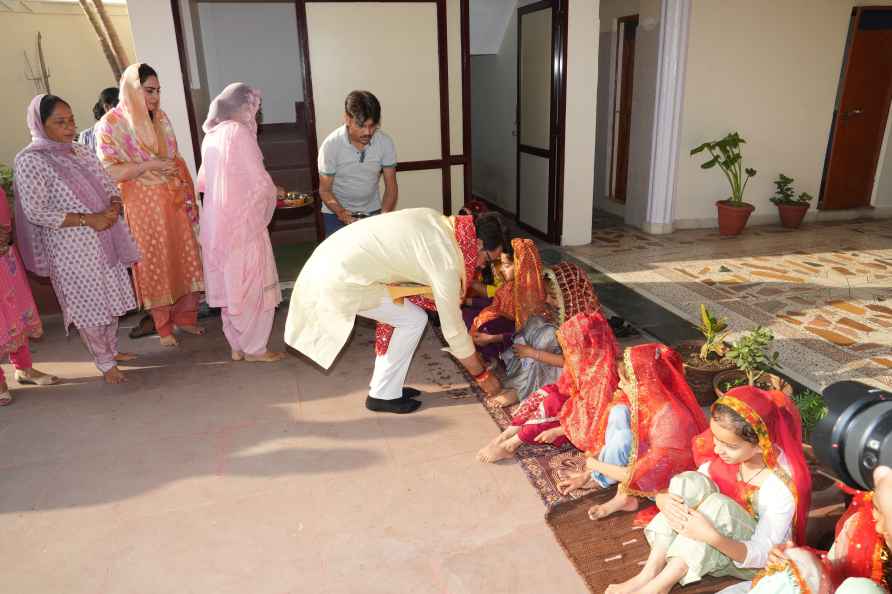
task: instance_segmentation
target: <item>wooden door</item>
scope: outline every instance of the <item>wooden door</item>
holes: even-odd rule
[[[522,227],[554,243],[560,243],[562,165],[563,123],[565,81],[564,66],[565,10],[561,0],[545,0],[518,8],[518,64],[517,129],[517,198],[516,219]]]
[[[853,10],[852,25],[848,41],[837,107],[835,112],[826,164],[820,204],[821,209],[843,209],[869,206],[892,95],[892,7],[858,7]]]
[[[615,83],[611,176],[611,198],[624,203],[626,199],[628,176],[631,121],[634,75],[636,33],[639,19],[638,14],[618,19]]]

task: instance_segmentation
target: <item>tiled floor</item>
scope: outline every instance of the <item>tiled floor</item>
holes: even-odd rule
[[[750,227],[738,238],[721,238],[712,230],[680,231],[667,236],[653,236],[625,227],[595,229],[592,244],[563,250],[620,283],[620,292],[631,290],[687,320],[696,321],[700,303],[705,303],[730,320],[733,331],[747,331],[758,325],[769,326],[776,335],[775,348],[780,352],[784,372],[803,384],[818,389],[837,379],[854,378],[886,387],[892,386],[892,288],[892,231],[885,220],[847,223],[816,224],[794,231],[773,227]],[[665,341],[664,332],[679,325],[658,308],[644,303],[639,311],[624,316],[643,325]]]
[[[373,328],[361,326],[333,369],[325,374],[296,355],[272,365],[231,362],[217,319],[210,320],[206,337],[184,337],[180,349],[163,349],[153,337],[131,342],[122,327],[121,348],[141,355],[124,387],[103,386],[76,335],[66,339],[58,319],[47,319],[47,337],[35,346],[35,365],[69,379],[65,384],[46,388],[20,387],[11,382],[17,401],[0,410],[0,551],[3,561],[0,592],[36,594],[193,594],[356,594],[492,594],[585,593],[585,587],[543,521],[545,506],[515,461],[485,466],[474,459],[475,452],[498,431],[482,405],[467,395],[467,385],[430,330],[425,336],[409,376],[410,382],[425,392],[422,409],[410,416],[374,415],[363,408],[372,359]],[[284,314],[280,311],[271,346],[280,349]]]

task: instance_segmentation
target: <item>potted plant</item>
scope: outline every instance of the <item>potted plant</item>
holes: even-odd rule
[[[768,347],[774,338],[770,329],[759,326],[755,330],[740,337],[731,347],[725,356],[729,361],[733,362],[736,368],[731,370],[718,373],[713,379],[715,394],[721,398],[727,390],[744,384],[768,390],[781,390],[792,394],[792,387],[780,377],[768,371],[773,368],[780,368],[778,352],[768,355]]]
[[[700,304],[700,322],[696,329],[703,335],[703,340],[696,340],[684,341],[675,346],[682,358],[688,382],[701,405],[708,406],[715,400],[713,381],[714,376],[721,371],[732,369],[735,365],[724,357],[728,347],[724,340],[728,334],[726,318],[717,318],[705,305]]]
[[[701,165],[701,169],[710,169],[718,166],[726,177],[730,185],[731,195],[727,199],[716,201],[720,235],[727,236],[736,236],[743,230],[755,206],[743,201],[744,190],[750,178],[756,175],[756,169],[743,168],[740,146],[746,142],[737,132],[731,132],[722,139],[706,142],[691,150],[691,156],[701,153],[706,149],[712,158]]]
[[[13,212],[13,170],[8,166],[6,164],[0,163],[0,185],[6,194],[10,209],[10,212]]]
[[[780,172],[778,179],[773,182],[776,187],[776,194],[770,199],[778,208],[782,226],[786,228],[794,229],[799,227],[810,205],[809,202],[814,198],[807,193],[803,192],[796,198],[792,183],[795,180]]]
[[[828,414],[828,409],[822,395],[809,389],[806,389],[795,394],[792,398],[799,411],[801,419],[804,437],[807,439],[818,422]]]

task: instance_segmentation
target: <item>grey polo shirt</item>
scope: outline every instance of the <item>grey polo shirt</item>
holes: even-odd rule
[[[318,168],[320,176],[334,176],[333,193],[341,205],[350,212],[372,212],[380,209],[379,178],[383,168],[395,167],[397,162],[394,143],[387,134],[379,130],[373,135],[369,144],[363,151],[358,150],[350,143],[346,124],[333,131],[323,142],[318,153]],[[324,203],[321,210],[326,213],[332,212]]]

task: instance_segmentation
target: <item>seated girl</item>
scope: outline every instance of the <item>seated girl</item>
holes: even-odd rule
[[[562,324],[558,333],[563,349],[564,364],[563,371],[557,383],[544,386],[524,401],[515,414],[511,425],[479,452],[477,458],[483,462],[492,462],[512,456],[522,444],[545,443],[561,446],[569,441],[579,449],[586,450],[591,447],[591,436],[595,434],[596,425],[606,409],[617,386],[616,358],[619,350],[609,324],[600,312],[578,314]]]
[[[580,313],[594,313],[600,311],[600,306],[591,284],[583,270],[573,264],[562,262],[545,271],[547,312],[543,315],[532,315],[513,338],[513,347],[504,351],[501,356],[506,368],[506,378],[503,383],[504,391],[495,397],[494,402],[503,408],[525,400],[530,394],[542,387],[557,382],[564,363],[557,337],[557,329],[567,320]]]
[[[701,464],[698,471],[679,474],[670,480],[668,492],[659,494],[656,499],[660,512],[644,530],[651,549],[647,561],[640,573],[628,581],[607,587],[607,594],[668,593],[676,583],[686,585],[698,581],[707,575],[751,580],[766,564],[772,548],[792,538],[797,544],[803,544],[811,491],[811,480],[803,453],[801,422],[795,405],[782,392],[766,392],[750,386],[743,386],[729,391],[713,405],[709,429],[693,440],[694,460]]]
[[[723,590],[721,594],[736,594],[750,591],[754,594],[798,594],[851,593],[878,594],[888,592],[892,568],[889,555],[889,546],[878,528],[885,525],[881,512],[875,505],[874,493],[857,491],[842,487],[854,497],[850,506],[837,523],[835,540],[829,552],[818,551],[805,547],[794,547],[791,542],[771,550],[767,567],[751,583],[746,583]]]
[[[497,360],[502,351],[511,346],[515,328],[522,328],[530,316],[543,313],[545,309],[546,293],[540,257],[533,241],[528,239],[513,239],[512,244],[513,258],[504,273],[510,280],[501,285],[490,304],[477,313],[469,325],[470,334],[479,350],[487,360]],[[469,313],[466,308],[462,315]]]
[[[586,469],[559,483],[558,487],[564,494],[592,485],[603,488],[620,482],[615,496],[605,504],[593,506],[588,512],[591,519],[603,518],[617,511],[636,511],[640,497],[654,498],[658,493],[666,490],[672,477],[681,472],[694,469],[695,465],[690,445],[693,438],[706,429],[708,425],[702,410],[685,379],[682,361],[676,352],[661,344],[651,343],[630,347],[625,350],[623,365],[619,366],[619,389],[615,392],[607,414],[601,417],[587,453]]]

